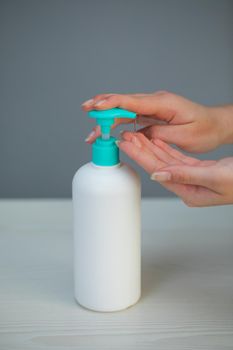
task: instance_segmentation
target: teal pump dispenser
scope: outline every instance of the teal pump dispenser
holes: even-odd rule
[[[90,118],[95,118],[97,123],[101,129],[101,137],[98,137],[92,146],[92,161],[95,165],[104,166],[111,166],[115,165],[119,163],[119,149],[115,143],[116,139],[110,135],[111,127],[114,123],[114,120],[118,118],[125,118],[136,119],[136,113],[124,109],[118,108],[112,108],[114,109],[100,110],[93,110],[88,113]]]

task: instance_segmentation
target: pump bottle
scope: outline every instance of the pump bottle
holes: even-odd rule
[[[115,143],[116,139],[110,135],[111,126],[116,118],[128,118],[135,119],[135,113],[118,108],[109,110],[93,111],[89,112],[89,117],[95,118],[101,129],[101,136],[92,144],[92,161],[82,166],[75,174],[72,185],[74,232],[74,276],[75,298],[80,305],[91,310],[103,312],[110,312],[125,309],[134,304],[139,300],[141,292],[141,191],[140,178],[130,166],[119,161],[119,149]]]

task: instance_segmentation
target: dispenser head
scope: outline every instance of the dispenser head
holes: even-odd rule
[[[114,120],[117,119],[122,118],[126,118],[135,119],[136,117],[136,113],[126,110],[119,108],[111,108],[113,109],[101,110],[93,110],[88,113],[90,118],[95,118],[98,125],[100,125],[101,131],[102,139],[105,140],[109,139],[110,137],[111,126],[114,124]]]
[[[111,136],[110,137],[111,127],[114,123],[114,119],[125,118],[136,119],[136,113],[126,110],[118,108],[112,108],[114,109],[100,110],[93,110],[88,113],[90,118],[95,118],[97,123],[100,127],[101,131],[101,137],[98,137],[92,146],[92,160],[94,164],[102,166],[110,166],[115,165],[119,163],[119,149],[115,142],[117,140]]]

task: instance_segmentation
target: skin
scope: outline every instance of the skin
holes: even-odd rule
[[[157,181],[167,189],[171,191],[181,198],[185,204],[191,207],[211,206],[216,205],[229,204],[233,204],[233,157],[229,158],[225,158],[218,161],[208,160],[202,161],[192,157],[188,157],[159,139],[154,139],[150,141],[141,133],[124,132],[122,135],[122,140],[118,142],[119,148],[151,175],[151,179]]]
[[[123,132],[118,143],[119,148],[135,161],[151,175],[151,179],[160,182],[164,187],[178,195],[189,206],[204,206],[228,204],[233,204],[233,158],[225,158],[218,161],[202,161],[185,155],[168,145],[174,144],[186,151],[200,153],[212,150],[223,144],[233,143],[233,105],[226,106],[208,107],[198,104],[171,93],[162,91],[157,93],[147,94],[129,94],[125,95],[113,94],[104,94],[96,96],[82,105],[84,111],[95,109],[99,110],[117,107],[128,109],[137,113],[137,123],[143,127],[135,133],[129,132]],[[87,138],[85,142],[92,143],[101,133],[97,126]],[[118,119],[113,128],[122,123],[130,123],[132,120]]]

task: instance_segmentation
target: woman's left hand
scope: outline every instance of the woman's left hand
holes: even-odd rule
[[[121,139],[117,142],[120,149],[141,166],[147,172],[151,175],[151,179],[157,181],[167,189],[173,192],[183,200],[185,204],[191,207],[197,207],[218,205],[233,204],[233,157],[225,158],[218,161],[210,160],[199,160],[195,158],[186,156],[162,141],[158,139],[153,139],[150,141],[142,134],[138,132],[136,133],[126,131],[121,134]]]

